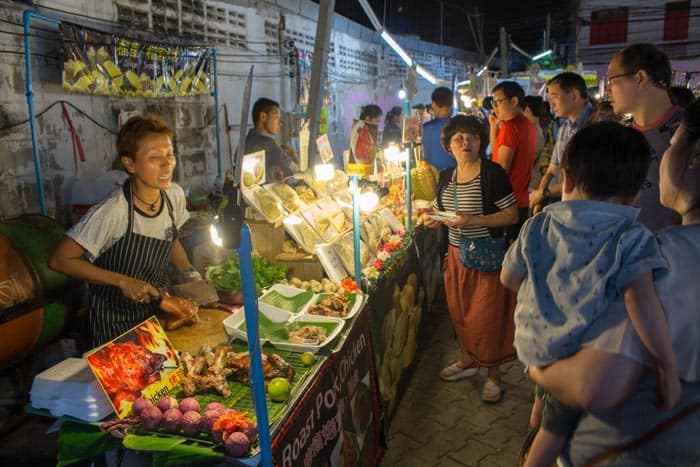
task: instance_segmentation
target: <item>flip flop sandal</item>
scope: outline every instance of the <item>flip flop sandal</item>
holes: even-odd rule
[[[474,375],[478,372],[479,366],[474,360],[468,367],[461,367],[459,361],[456,361],[444,368],[440,373],[440,377],[445,381],[455,381],[469,377]]]
[[[482,401],[487,402],[493,403],[501,401],[503,391],[500,385],[487,378],[484,384],[481,395]]]

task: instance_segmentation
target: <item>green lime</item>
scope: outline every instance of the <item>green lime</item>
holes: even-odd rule
[[[271,379],[268,385],[267,391],[269,395],[271,400],[275,402],[282,402],[286,401],[289,397],[291,389],[291,385],[287,379],[279,377]]]
[[[300,359],[301,363],[305,366],[312,366],[316,359],[315,355],[312,352],[308,351],[301,354]]]

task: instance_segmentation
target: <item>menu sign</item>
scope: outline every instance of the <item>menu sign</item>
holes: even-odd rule
[[[117,415],[122,418],[130,414],[133,401],[140,397],[148,398],[155,403],[163,396],[171,392],[183,378],[183,371],[176,353],[156,317],[153,316],[135,327],[113,340],[87,353],[85,357],[97,380],[106,394]]]

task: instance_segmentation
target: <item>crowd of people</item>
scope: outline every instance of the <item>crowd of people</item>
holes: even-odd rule
[[[700,448],[691,435],[700,425],[700,321],[696,310],[700,292],[691,270],[700,258],[700,130],[700,104],[685,92],[670,87],[672,73],[669,59],[653,44],[634,44],[615,54],[608,66],[607,99],[594,105],[589,98],[584,79],[574,72],[563,72],[546,83],[551,115],[543,98],[525,95],[518,83],[504,80],[493,89],[488,123],[474,116],[456,115],[424,127],[424,160],[442,162],[444,154],[432,149],[431,135],[439,124],[442,146],[450,160],[442,164],[433,210],[457,212],[453,221],[437,221],[426,215],[426,226],[448,228],[444,277],[446,299],[459,346],[458,357],[439,373],[445,382],[475,376],[481,366],[488,368],[481,395],[484,402],[499,402],[503,393],[498,365],[519,358],[536,387],[530,420],[531,430],[521,453],[521,463],[530,466],[577,465],[593,460],[618,465],[698,465]],[[555,130],[551,121],[560,119]]]
[[[426,120],[422,130],[424,160],[440,170],[433,210],[455,212],[450,221],[424,217],[427,228],[445,228],[444,292],[459,346],[457,358],[439,372],[447,382],[475,376],[481,366],[487,369],[480,398],[494,404],[503,398],[500,365],[519,358],[536,387],[530,419],[531,433],[521,455],[524,466],[549,466],[558,458],[563,465],[581,465],[592,458],[628,465],[698,465],[700,445],[693,439],[700,425],[700,289],[692,272],[700,262],[700,105],[684,88],[671,88],[671,67],[668,58],[653,44],[633,44],[614,55],[607,70],[606,101],[593,105],[582,76],[565,71],[547,82],[547,99],[527,95],[516,81],[502,81],[492,89],[488,116],[452,115],[453,93],[446,87],[435,88],[429,105],[417,109]],[[115,337],[150,315],[166,281],[168,263],[180,274],[196,274],[178,238],[178,230],[188,218],[183,190],[171,182],[175,163],[171,129],[157,116],[139,116],[127,121],[116,141],[120,159],[130,176],[125,185],[96,206],[67,233],[50,260],[49,267],[88,282],[90,345],[97,346]],[[298,158],[273,140],[281,125],[279,103],[262,97],[252,107],[253,126],[245,141],[246,152],[264,149],[269,178],[277,181],[298,171]],[[387,111],[381,145],[401,143],[401,107]],[[383,112],[377,105],[363,106],[359,122],[379,126]]]

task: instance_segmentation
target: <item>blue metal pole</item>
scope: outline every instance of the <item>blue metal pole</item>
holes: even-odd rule
[[[31,58],[29,29],[32,18],[40,19],[52,23],[60,25],[61,21],[55,18],[42,15],[30,10],[23,11],[24,41],[26,85],[26,94],[28,106],[29,119],[36,177],[41,215],[46,215],[45,195],[43,185],[43,179],[41,169],[37,139],[36,120],[34,112],[33,97]]]
[[[262,467],[273,467],[267,407],[259,337],[258,306],[251,257],[252,245],[250,231],[247,224],[242,224],[240,232],[240,245],[238,249],[245,316],[248,348],[250,357],[251,371],[251,381],[254,405],[258,427],[261,462]]]
[[[359,200],[360,196],[358,182],[358,175],[352,175],[350,182],[350,187],[352,194],[353,222],[354,266],[354,278],[359,287],[362,283],[361,281],[360,240],[360,211]]]
[[[412,141],[409,145],[408,159],[405,161],[406,165],[406,210],[407,208],[406,217],[406,229],[408,233],[413,232],[412,217],[412,202],[411,195],[412,197],[411,176],[411,162],[414,157],[414,144]]]
[[[214,77],[214,89],[212,95],[214,97],[215,107],[215,127],[216,139],[217,161],[217,176],[219,181],[223,180],[222,175],[220,132],[218,93],[218,85],[217,62],[217,51],[216,46],[212,46],[213,67]]]

